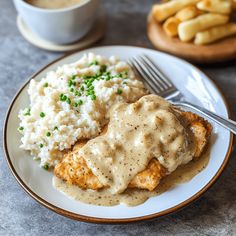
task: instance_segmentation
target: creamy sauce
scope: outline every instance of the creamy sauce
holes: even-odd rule
[[[191,168],[191,164],[183,166],[183,173],[176,168],[187,163],[192,160],[195,150],[190,131],[186,127],[185,122],[169,103],[160,97],[153,95],[148,95],[143,97],[138,101],[132,104],[122,103],[117,104],[110,111],[110,121],[106,133],[87,142],[74,157],[75,158],[79,156],[84,158],[88,166],[97,177],[102,184],[107,187],[100,191],[86,190],[82,190],[75,186],[69,186],[59,179],[54,176],[53,183],[56,188],[73,198],[84,202],[99,205],[115,205],[121,203],[132,206],[140,204],[149,198],[165,191],[176,183],[189,180],[196,174],[203,169],[206,164],[205,162],[196,167]],[[157,188],[157,190],[150,192],[150,191],[134,189],[127,189],[128,185],[137,174],[145,169],[152,158],[156,158],[167,171],[167,174],[173,173],[166,177]],[[199,162],[207,159],[200,158]]]
[[[41,8],[52,9],[56,9],[69,7],[80,3],[86,0],[24,0],[28,3],[37,7]]]
[[[79,152],[76,156],[80,156],[84,158],[88,166],[104,186],[109,186],[109,190],[113,193],[122,193],[127,187],[130,182],[137,174],[145,169],[152,158],[156,157],[162,165],[167,169],[169,173],[174,171],[179,165],[187,163],[192,159],[194,152],[193,145],[187,140],[191,140],[186,132],[184,125],[178,117],[178,113],[173,110],[171,105],[163,99],[154,95],[146,95],[136,102],[131,104],[121,103],[114,106],[110,113],[110,120],[106,134],[97,137],[89,141]]]
[[[115,205],[122,204],[129,206],[135,206],[141,204],[147,200],[148,198],[156,196],[161,194],[172,188],[174,188],[177,184],[181,184],[189,181],[206,167],[209,161],[209,151],[195,161],[193,161],[185,165],[178,167],[174,172],[167,176],[163,178],[157,188],[152,192],[144,190],[134,189],[130,189],[121,194],[117,194],[113,195],[109,191],[105,190],[99,191],[87,190],[83,190],[76,186],[71,185],[71,186],[68,185],[60,179],[54,176],[53,179],[53,186],[58,190],[67,196],[73,199],[89,204],[107,206],[111,206]]]

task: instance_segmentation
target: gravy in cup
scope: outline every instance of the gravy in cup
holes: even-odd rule
[[[80,3],[84,0],[26,0],[24,1],[32,5],[40,8],[51,9],[55,9],[66,8]]]
[[[101,0],[13,0],[16,8],[19,14],[25,23],[33,33],[37,34],[41,38],[47,41],[58,44],[67,44],[72,43],[77,41],[86,35],[91,29],[95,21],[96,15]]]

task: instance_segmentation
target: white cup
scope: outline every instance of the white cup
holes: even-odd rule
[[[51,42],[59,44],[66,44],[74,42],[80,39],[88,33],[92,26],[94,22],[100,1],[101,0],[81,0],[81,3],[79,3],[70,7],[58,9],[47,9],[36,7],[22,0],[14,0],[15,6],[18,12],[25,22],[30,29],[40,37]]]

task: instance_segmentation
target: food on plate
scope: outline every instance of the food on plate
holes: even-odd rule
[[[116,205],[120,202],[127,204],[134,204],[129,202],[130,197],[135,197],[138,204],[144,201],[155,193],[154,189],[158,188],[160,182],[164,176],[169,175],[180,166],[200,157],[208,143],[212,128],[210,124],[202,118],[197,115],[190,112],[184,112],[174,107],[168,102],[156,95],[145,95],[136,102],[129,104],[124,102],[117,104],[110,110],[110,121],[104,132],[95,138],[85,141],[80,142],[74,147],[72,151],[67,153],[62,162],[56,165],[54,172],[56,176],[54,179],[54,185],[61,191],[70,195],[75,195],[75,186],[77,186],[77,199],[85,201],[85,196],[94,204],[98,204],[97,197],[100,204],[109,205],[111,204],[105,200],[113,196],[116,200]],[[90,189],[95,194],[96,198],[91,197]],[[104,202],[101,202],[101,198],[104,198]],[[130,192],[128,197],[126,191]],[[139,191],[136,189],[143,189]]]
[[[78,140],[97,136],[100,132],[103,126],[107,124],[109,120],[109,110],[111,106],[118,102],[134,102],[147,93],[147,91],[141,81],[136,78],[134,73],[128,64],[114,57],[107,58],[90,53],[85,55],[76,62],[58,67],[55,71],[50,71],[39,81],[31,79],[28,90],[30,101],[29,107],[22,109],[19,113],[20,124],[19,130],[22,135],[20,147],[29,151],[33,157],[40,160],[40,165],[46,168],[55,166],[63,157],[64,153],[72,147]]]
[[[162,4],[155,4],[152,9],[153,14],[155,18],[158,22],[161,22],[165,20],[169,17],[173,15],[180,10],[185,7],[194,4],[195,4],[200,0],[179,0],[175,1],[170,1],[166,3]]]
[[[231,15],[235,7],[235,0],[204,0],[192,1],[173,0],[168,2],[160,3],[153,5],[151,13],[153,18],[156,20],[157,24],[162,24],[163,29],[168,36],[173,37],[177,37],[183,42],[189,42],[193,43],[197,45],[202,44],[209,44],[221,39],[231,36],[235,34],[233,27],[228,25],[233,18]],[[206,40],[199,40],[200,36],[204,34],[204,39],[211,37]],[[209,36],[206,37],[206,31],[211,32]],[[222,33],[222,28],[225,28]],[[196,40],[196,35],[199,37]],[[216,30],[219,28],[221,30]]]
[[[199,9],[210,12],[214,13],[225,14],[230,14],[232,9],[232,3],[231,1],[223,0],[203,0],[198,3],[197,4],[198,9]]]
[[[178,31],[179,37],[183,42],[189,41],[194,38],[197,33],[207,29],[215,26],[222,25],[228,22],[229,18],[230,17],[223,15],[219,14],[207,13],[209,14],[204,14],[197,17],[188,21],[183,22],[179,24]]]
[[[171,17],[167,19],[163,25],[163,28],[168,35],[173,37],[177,35],[178,35],[178,25],[179,25],[181,21],[176,17],[174,16],[175,17]]]
[[[226,37],[232,35],[236,34],[236,24],[232,23],[227,23],[229,24],[219,26],[197,33],[194,42],[196,44],[205,44],[214,42],[218,40]]]
[[[186,7],[181,10],[175,14],[176,18],[178,18],[181,22],[189,20],[199,15],[203,14],[203,11],[199,10],[196,6],[192,5],[187,7]]]
[[[163,27],[163,28],[168,35],[172,37],[177,36],[178,34],[178,27],[180,23],[191,19],[203,13],[202,12],[194,6],[189,6],[185,8],[184,8],[178,12],[175,16],[169,18],[164,22]]]
[[[236,8],[236,0],[232,0],[231,3],[232,1],[232,9],[235,10]]]
[[[121,203],[128,205],[139,205],[149,198],[169,189],[162,186],[166,179],[177,171],[178,167],[185,166],[193,160],[196,161],[201,159],[210,138],[212,127],[207,121],[195,114],[183,111],[172,105],[164,99],[156,95],[149,94],[143,83],[137,78],[129,65],[115,57],[108,58],[90,53],[85,55],[80,59],[73,63],[60,66],[54,71],[50,71],[39,81],[32,79],[28,89],[30,106],[19,111],[20,125],[19,130],[22,135],[21,142],[21,148],[28,150],[35,159],[40,159],[40,166],[47,170],[54,170],[53,184],[55,188],[68,196],[86,203],[109,206]],[[204,168],[206,161],[205,164],[191,171],[191,178]]]

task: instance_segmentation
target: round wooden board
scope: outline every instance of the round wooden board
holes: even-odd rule
[[[196,63],[212,63],[221,62],[229,60],[236,58],[236,38],[235,36],[227,38],[218,42],[208,45],[203,46],[201,45],[195,45],[192,43],[186,43],[182,42],[177,38],[172,38],[167,35],[164,31],[162,25],[155,20],[150,13],[148,17],[147,29],[147,33],[150,40],[154,46],[157,49],[177,56]]]

